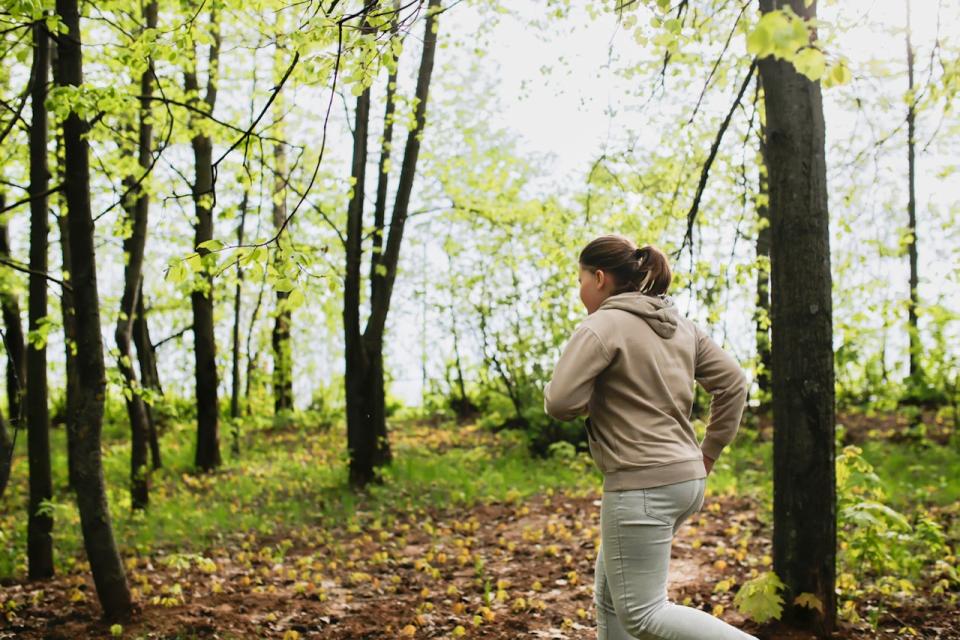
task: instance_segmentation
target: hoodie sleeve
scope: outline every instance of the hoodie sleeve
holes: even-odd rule
[[[559,420],[571,420],[579,415],[585,415],[593,390],[595,379],[609,364],[610,357],[605,347],[593,330],[581,324],[574,332],[565,346],[553,372],[553,376],[544,389],[544,409],[547,414]]]
[[[745,374],[735,359],[725,351],[708,335],[695,324],[695,332],[697,339],[695,370],[695,379],[711,396],[709,420],[701,447],[702,454],[713,459],[717,458],[721,452],[733,439],[738,429],[746,401],[747,387]]]

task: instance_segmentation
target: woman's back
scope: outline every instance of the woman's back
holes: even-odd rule
[[[544,392],[546,412],[561,420],[589,413],[587,428],[591,453],[604,478],[604,490],[640,489],[706,476],[702,455],[715,459],[736,434],[746,397],[746,377],[737,362],[691,321],[680,315],[670,296],[654,296],[632,291],[607,297],[597,310],[585,319],[571,337]],[[710,421],[703,445],[698,443],[690,419],[695,379],[713,396]]]

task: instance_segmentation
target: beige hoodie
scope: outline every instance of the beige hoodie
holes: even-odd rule
[[[563,350],[544,393],[544,410],[557,420],[570,420],[580,415],[589,415],[586,425],[591,456],[604,476],[603,489],[607,491],[647,488],[706,476],[702,455],[716,459],[737,432],[746,399],[747,388],[745,374],[736,361],[693,322],[681,315],[670,297],[628,292],[609,297],[577,327]],[[711,394],[710,416],[703,442],[698,443],[690,418],[694,393],[694,379]]]

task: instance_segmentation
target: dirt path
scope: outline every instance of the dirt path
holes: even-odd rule
[[[135,622],[124,627],[122,638],[282,638],[372,639],[399,638],[567,638],[585,640],[596,638],[592,597],[595,554],[599,538],[599,493],[542,495],[519,501],[400,515],[394,521],[359,511],[359,526],[333,530],[323,523],[289,532],[286,538],[261,539],[238,534],[200,556],[158,556],[126,559],[130,577],[142,609]],[[733,609],[733,595],[751,572],[770,568],[769,532],[757,518],[755,505],[743,498],[707,498],[703,510],[684,525],[673,544],[670,599],[707,610],[761,638],[805,638],[810,636],[756,626]],[[109,628],[97,622],[96,597],[85,571],[49,582],[6,585],[0,593],[0,638],[37,639],[109,638]],[[954,610],[918,609],[893,612],[879,632],[844,624],[840,638],[898,638],[900,626],[913,625],[926,638],[960,638],[960,615]]]

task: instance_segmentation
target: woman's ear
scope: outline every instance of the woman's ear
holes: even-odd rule
[[[604,271],[598,268],[594,273],[596,284],[598,289],[602,289],[607,279]]]

